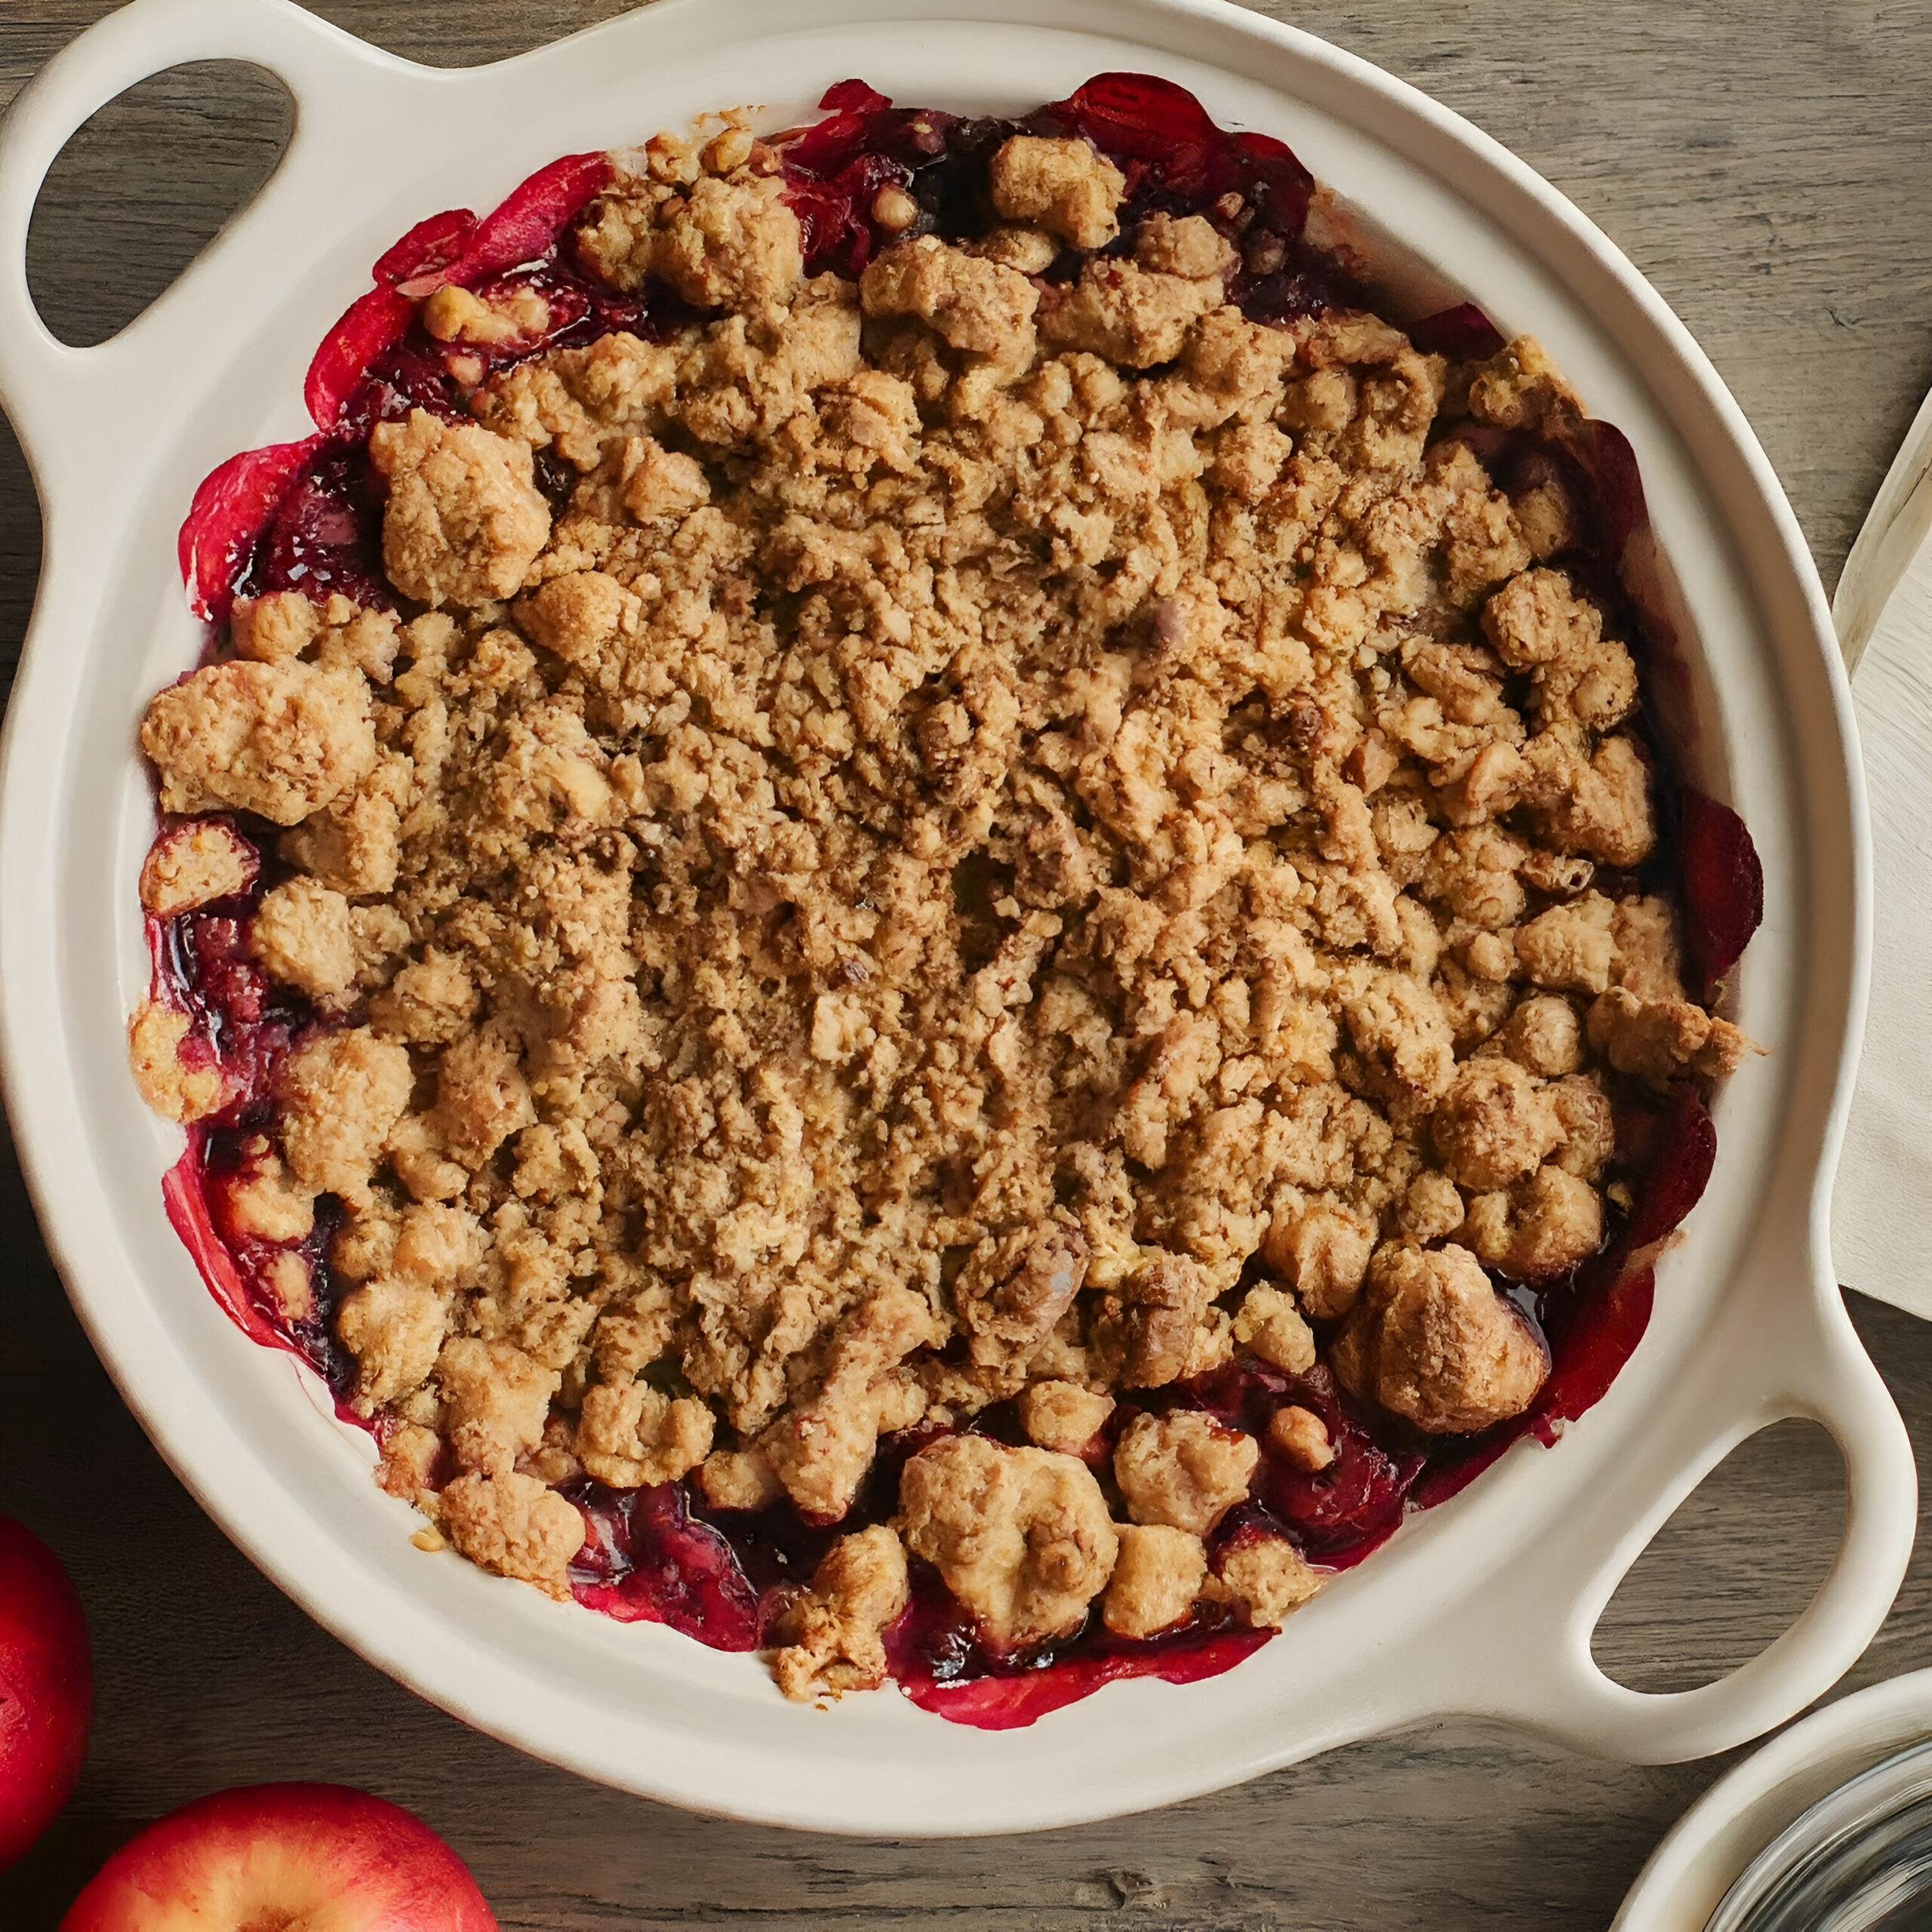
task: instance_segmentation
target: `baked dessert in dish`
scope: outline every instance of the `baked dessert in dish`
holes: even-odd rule
[[[1632,557],[1651,544],[1634,460],[1528,339],[1506,343],[1475,307],[1385,314],[1345,211],[1276,140],[1220,129],[1171,83],[1114,74],[1022,120],[964,119],[841,83],[813,126],[760,137],[745,115],[543,170],[491,217],[435,216],[389,250],[310,368],[313,437],[237,457],[202,486],[181,541],[210,649],[146,714],[163,823],[140,877],[155,973],[130,1035],[141,1091],[189,1134],[168,1204],[213,1290],[250,1333],[305,1355],[379,1447],[380,1481],[429,1519],[418,1540],[618,1617],[663,1621],[721,1649],[765,1650],[788,1697],[900,1684],[945,1716],[1010,1725],[1126,1674],[1198,1678],[1238,1662],[1322,1586],[1527,1432],[1546,1443],[1602,1392],[1644,1332],[1655,1252],[1697,1198],[1715,1150],[1705,1097],[1752,1049],[1716,1006],[1760,911],[1757,861],[1737,816],[1684,784],[1663,714],[1675,642]]]

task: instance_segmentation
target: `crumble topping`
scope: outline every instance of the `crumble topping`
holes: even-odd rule
[[[1426,1251],[1392,1244],[1377,1253],[1363,1297],[1337,1338],[1331,1360],[1345,1386],[1431,1432],[1468,1432],[1521,1411],[1541,1384],[1549,1365],[1544,1346],[1512,1305],[1499,1297],[1475,1254],[1457,1244]]]
[[[254,814],[278,826],[294,826],[333,800],[373,767],[377,757],[368,685],[358,672],[294,661],[269,663],[237,659],[205,666],[151,701],[141,731],[142,747],[162,774],[162,810],[182,814],[230,807]]]
[[[168,1119],[186,1124],[214,1112],[229,1098],[229,1084],[219,1067],[203,1057],[190,1058],[184,1047],[192,1051],[188,1016],[152,999],[143,1000],[129,1024],[130,1066],[138,1090],[148,1105]]]
[[[1226,1550],[1204,1590],[1211,1600],[1229,1605],[1250,1626],[1260,1629],[1278,1629],[1291,1613],[1318,1592],[1322,1579],[1286,1537],[1267,1534],[1236,1540]]]
[[[891,1527],[876,1524],[835,1543],[815,1571],[811,1588],[789,1614],[785,1632],[789,1641],[774,1658],[774,1673],[785,1694],[802,1701],[823,1690],[836,1697],[847,1690],[876,1688],[886,1680],[888,1664],[882,1634],[899,1618],[909,1600],[905,1549]]]
[[[1335,1460],[1335,1452],[1325,1425],[1319,1417],[1299,1405],[1288,1404],[1278,1410],[1269,1421],[1266,1438],[1267,1446],[1295,1466],[1312,1473],[1327,1467]]]
[[[533,456],[529,446],[472,426],[448,425],[419,408],[403,423],[379,423],[369,438],[369,457],[388,485],[383,547],[385,571],[397,590],[434,608],[446,601],[472,606],[515,593],[551,534],[549,507],[533,485]]]
[[[1118,1636],[1144,1639],[1183,1621],[1192,1614],[1207,1578],[1207,1554],[1200,1538],[1183,1529],[1161,1525],[1128,1524],[1119,1527],[1119,1553],[1105,1594],[1103,1615],[1106,1628]]]
[[[305,1241],[315,1227],[316,1193],[298,1184],[266,1136],[257,1134],[245,1140],[224,1201],[229,1227],[238,1235],[271,1243],[287,1244]]]
[[[1017,1411],[1021,1425],[1029,1441],[1044,1449],[1082,1455],[1095,1441],[1116,1405],[1113,1396],[1069,1382],[1049,1380],[1029,1383],[1018,1398]]]
[[[1018,136],[1003,143],[992,158],[989,191],[999,215],[1011,221],[1034,223],[1078,250],[1096,250],[1112,242],[1120,231],[1116,211],[1125,188],[1124,177],[1085,140]]]
[[[697,314],[653,341],[620,330],[474,371],[466,423],[415,409],[369,432],[392,609],[288,589],[235,602],[226,655],[153,699],[141,733],[170,818],[141,875],[143,903],[162,920],[250,892],[258,852],[225,811],[278,827],[243,954],[310,1015],[273,1072],[272,1118],[208,1187],[224,1226],[288,1248],[290,1318],[310,1320],[318,1200],[356,1410],[378,1426],[385,1486],[418,1503],[471,1561],[564,1597],[586,1522],[560,1487],[691,1484],[714,1510],[846,1519],[888,1437],[926,1432],[897,1483],[897,1515],[836,1540],[783,1617],[775,1674],[794,1698],[877,1686],[915,1560],[933,1567],[994,1652],[1066,1637],[1096,1614],[1115,1638],[1143,1640],[1207,1612],[1273,1629],[1322,1580],[1295,1543],[1240,1513],[1271,1466],[1316,1478],[1339,1454],[1328,1421],[1287,1402],[1257,1432],[1168,1399],[1239,1361],[1294,1383],[1327,1374],[1392,1426],[1460,1435],[1523,1414],[1549,1372],[1545,1343],[1498,1286],[1553,1281],[1602,1246],[1617,1082],[1723,1076],[1750,1044],[1687,989],[1675,907],[1631,882],[1660,835],[1635,660],[1563,558],[1580,512],[1555,471],[1505,491],[1484,438],[1580,414],[1534,342],[1460,365],[1371,314],[1338,308],[1264,325],[1228,299],[1243,253],[1204,216],[1143,212],[1118,248],[1128,178],[1085,139],[1014,134],[988,158],[989,229],[891,241],[857,274],[815,273],[771,151],[732,119],[703,146],[660,139],[627,157],[576,231],[582,257],[617,291],[666,285]],[[131,1063],[149,1104],[184,1122],[228,1105],[232,1083],[183,1014],[152,1000],[132,1022]],[[435,342],[498,349],[549,326],[540,292],[446,286],[422,301]],[[918,226],[921,205],[888,182],[871,211],[888,232]],[[1009,1401],[1023,1444],[961,1431]]]
[[[143,864],[138,886],[143,908],[155,918],[164,919],[244,892],[253,882],[259,869],[258,855],[231,825],[220,820],[189,820],[168,829],[155,839]]]
[[[1162,1416],[1137,1414],[1123,1434],[1114,1454],[1114,1473],[1129,1515],[1137,1524],[1168,1526],[1201,1537],[1211,1531],[1227,1511],[1245,1497],[1260,1456],[1254,1436],[1224,1427],[1202,1414],[1177,1411]]]
[[[952,1436],[915,1456],[907,1464],[901,1481],[899,1531],[907,1550],[935,1565],[951,1592],[971,1612],[987,1640],[1002,1648],[1065,1635],[1078,1627],[1114,1571],[1119,1537],[1099,1483],[1087,1465],[1076,1458],[1033,1447],[1008,1447],[979,1435]]]
[[[585,1540],[584,1524],[576,1509],[537,1478],[505,1468],[491,1475],[466,1474],[448,1483],[439,1494],[441,1521],[450,1540],[461,1553],[483,1568],[532,1583],[560,1601],[568,1599],[568,1566]]]

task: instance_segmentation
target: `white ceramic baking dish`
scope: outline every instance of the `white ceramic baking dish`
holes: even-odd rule
[[[1654,1762],[1712,1752],[1764,1731],[1826,1690],[1865,1647],[1894,1597],[1914,1534],[1914,1465],[1901,1423],[1843,1312],[1825,1247],[1826,1208],[1863,1009],[1871,879],[1863,798],[1847,693],[1816,574],[1768,464],[1715,373],[1658,297],[1578,211],[1497,144],[1420,94],[1321,42],[1211,0],[673,0],[515,60],[476,71],[428,70],[372,50],[281,0],[138,0],[68,47],[19,99],[0,131],[0,395],[26,449],[45,509],[41,593],[6,728],[0,819],[0,1017],[8,1104],[42,1222],[85,1322],[129,1403],[197,1498],[284,1589],[369,1660],[474,1724],[589,1776],[684,1805],[802,1826],[895,1835],[985,1832],[1066,1824],[1196,1795],[1358,1737],[1443,1713],[1475,1714],[1600,1754]],[[1718,1099],[1721,1152],[1709,1192],[1660,1268],[1651,1331],[1607,1397],[1551,1451],[1527,1445],[1327,1591],[1233,1672],[1194,1686],[1122,1683],[1016,1733],[946,1724],[887,1691],[822,1712],[785,1704],[754,1659],[717,1654],[655,1626],[617,1626],[409,1544],[410,1515],[369,1481],[371,1452],[289,1357],[252,1346],[214,1303],[163,1216],[159,1182],[179,1140],[140,1103],[123,1063],[123,1022],[146,978],[134,879],[153,822],[134,731],[147,694],[192,663],[201,645],[177,574],[174,537],[195,483],[231,452],[302,433],[301,376],[320,333],[365,286],[376,254],[422,215],[455,205],[482,208],[559,153],[631,142],[715,106],[763,102],[772,126],[804,118],[828,82],[856,73],[902,100],[979,112],[1023,109],[1109,68],[1155,69],[1195,91],[1218,120],[1277,134],[1422,264],[1471,291],[1506,331],[1540,337],[1595,413],[1629,435],[1692,623],[1702,781],[1743,813],[1764,857],[1768,915],[1742,968],[1740,1019],[1770,1050]],[[109,343],[70,350],[46,333],[26,292],[23,247],[37,186],[71,131],[118,91],[171,63],[223,56],[260,63],[296,97],[294,142],[262,194],[155,306]],[[1759,1657],[1720,1682],[1678,1695],[1638,1695],[1598,1672],[1589,1637],[1617,1581],[1673,1507],[1744,1436],[1791,1414],[1828,1426],[1848,1466],[1849,1521],[1828,1580],[1801,1619]]]

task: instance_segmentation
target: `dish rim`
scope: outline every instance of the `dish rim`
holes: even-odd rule
[[[1094,38],[1103,22],[1112,59],[1096,54],[1088,71],[1118,63],[1129,21],[1143,31],[1136,44],[1158,61],[1188,64],[1170,42],[1191,34],[1219,45],[1258,46],[1258,65],[1286,64],[1308,87],[1326,79],[1344,92],[1395,110],[1409,143],[1460,155],[1493,197],[1526,202],[1541,225],[1540,250],[1512,231],[1509,239],[1555,274],[1566,254],[1571,277],[1603,281],[1665,354],[1662,375],[1681,388],[1747,481],[1749,507],[1767,519],[1772,560],[1797,593],[1817,673],[1822,662],[1826,704],[1811,720],[1812,762],[1824,761],[1843,793],[1822,801],[1826,840],[1849,862],[1838,884],[1844,942],[1835,961],[1814,946],[1807,961],[1805,1010],[1819,1007],[1821,974],[1833,983],[1825,989],[1835,1026],[1792,1038],[1775,1171],[1787,1185],[1767,1204],[1755,1241],[1740,1247],[1723,1291],[1707,1291],[1701,1353],[1663,1363],[1655,1385],[1637,1386],[1634,1367],[1561,1447],[1574,1459],[1519,1448],[1463,1497],[1432,1513],[1369,1566],[1371,1583],[1400,1544],[1469,1544],[1478,1525],[1494,1531],[1510,1503],[1537,1498],[1532,1515],[1549,1527],[1562,1492],[1581,1487],[1588,1465],[1607,1466],[1613,1441],[1643,1411],[1654,1428],[1653,1448],[1614,1497],[1584,1510],[1546,1540],[1555,1554],[1538,1562],[1520,1559],[1475,1577],[1463,1564],[1462,1595],[1444,1622],[1464,1637],[1460,1674],[1454,1684],[1419,1678],[1398,1667],[1352,1709],[1331,1697],[1300,1734],[1228,1763],[1178,1749],[1160,1777],[1118,1784],[1112,1798],[1065,1781],[1057,1789],[1029,1778],[1031,1798],[1004,1789],[984,1811],[960,1820],[935,1801],[934,1792],[898,1804],[897,1795],[871,1780],[872,1810],[856,1817],[851,1785],[843,1797],[749,1795],[730,1758],[700,1779],[644,1777],[603,1752],[572,1751],[498,1697],[465,1696],[429,1648],[373,1636],[328,1577],[272,1524],[275,1500],[250,1487],[259,1471],[215,1468],[211,1444],[184,1443],[179,1408],[149,1362],[131,1361],[131,1340],[115,1331],[111,1300],[99,1287],[97,1229],[82,1226],[72,1174],[54,1171],[78,1122],[56,1119],[57,1100],[35,1077],[48,1058],[88,1050],[51,1038],[30,1011],[51,962],[21,937],[31,921],[7,918],[0,927],[0,1045],[23,1170],[77,1309],[116,1381],[177,1471],[226,1531],[311,1613],[391,1674],[491,1731],[608,1782],[730,1815],[823,1829],[949,1834],[1034,1828],[1091,1820],[1214,1789],[1353,1737],[1449,1709],[1525,1724],[1565,1741],[1649,1761],[1722,1748],[1779,1721],[1822,1689],[1858,1654],[1891,1599],[1909,1552],[1915,1499],[1909,1447],[1887,1395],[1860,1349],[1830,1283],[1823,1211],[1848,1097],[1863,1002],[1869,944],[1869,838],[1864,825],[1862,776],[1852,747],[1848,694],[1834,657],[1822,593],[1787,505],[1740,414],[1675,318],[1614,248],[1538,176],[1462,120],[1367,63],[1300,32],[1212,0],[1057,0],[1043,11],[1079,35]],[[225,51],[257,58],[283,75],[297,95],[297,140],[249,209],[158,305],[107,346],[105,366],[125,380],[129,369],[151,366],[173,334],[176,350],[195,297],[230,281],[244,245],[259,238],[271,214],[288,220],[296,194],[325,185],[313,171],[318,132],[340,142],[346,123],[309,105],[322,98],[312,72],[286,72],[294,50],[315,57],[316,67],[379,78],[459,125],[467,104],[549,67],[561,74],[594,47],[636,58],[653,44],[694,32],[700,14],[714,32],[735,20],[782,19],[795,38],[802,31],[820,35],[863,24],[937,34],[943,24],[982,32],[1023,31],[997,0],[977,7],[923,0],[881,22],[862,0],[817,0],[808,8],[780,8],[773,0],[667,0],[516,59],[469,71],[414,68],[364,46],[278,0],[140,0],[76,41],[20,98],[0,131],[0,203],[20,201],[20,181],[45,146],[54,118],[91,90],[83,113],[114,91],[109,78],[205,56],[198,49],[225,35]],[[1783,1414],[1810,1414],[1833,1429],[1851,1467],[1852,1520],[1832,1579],[1807,1616],[1753,1665],[1701,1691],[1657,1698],[1610,1687],[1589,1660],[1588,1633],[1621,1574],[1676,1503],[1742,1437]],[[60,470],[69,458],[48,439],[48,424],[37,399],[15,411],[44,500],[47,545],[38,601],[0,760],[0,911],[18,903],[35,846],[48,843],[27,823],[20,794],[65,745],[57,711],[37,737],[22,720],[38,716],[56,697],[44,638],[88,600],[76,586],[69,512],[75,485]],[[1108,1715],[1132,1711],[1150,1718],[1161,1694],[1192,1700],[1203,1724],[1233,1713],[1227,1687],[1257,1662],[1289,1647],[1278,1640],[1232,1676],[1176,1691],[1151,1684],[1114,1687],[1020,1733],[971,1734],[919,1718],[962,1764],[987,1761],[984,1740],[1001,1736],[1043,1742],[1046,1727],[1090,1718],[1104,1697]],[[1555,1637],[1545,1657],[1528,1660],[1482,1640],[1481,1607],[1496,1596],[1498,1575],[1540,1588],[1555,1610]],[[1777,1233],[1801,1257],[1775,1291],[1790,1302],[1791,1333],[1739,1316],[1735,1278]],[[57,393],[83,368],[98,371],[103,352],[60,350],[35,324],[39,341],[0,349],[0,388],[11,408],[23,398],[22,371],[65,373],[51,384]],[[1658,1429],[1657,1413],[1715,1399],[1720,1426]],[[253,1370],[205,1334],[205,1350],[251,1387],[260,1385],[262,1365]],[[1291,125],[1307,97],[1271,85],[1283,122],[1278,126],[1302,152]],[[0,276],[9,272],[11,205],[0,205]],[[519,1605],[497,1623],[525,1628],[552,1605]],[[658,1674],[688,1689],[695,1673],[660,1657]],[[1805,875],[1807,896],[1830,897],[1816,867]],[[1739,534],[1720,518],[1712,540],[1734,549]],[[1802,1103],[1816,1113],[1815,1131],[1791,1125]],[[183,457],[155,432],[155,463]],[[1711,1358],[1721,1338],[1735,1357],[1718,1373]],[[1820,1627],[1828,1596],[1840,1620],[1835,1632]],[[109,616],[106,589],[95,599],[94,629]],[[891,1722],[852,1724],[859,1734],[894,1731]],[[1792,1168],[1789,1142],[1806,1143],[1809,1152]],[[192,8],[195,31],[184,39],[184,11]],[[410,204],[417,216],[429,211],[427,192]],[[1695,463],[1694,475],[1708,488],[1710,478]],[[1675,437],[1682,431],[1675,417],[1666,419]]]

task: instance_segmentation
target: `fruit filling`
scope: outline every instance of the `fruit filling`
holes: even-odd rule
[[[380,1481],[429,1519],[420,1540],[600,1612],[767,1657],[780,1689],[804,1700],[883,1684],[967,1724],[1020,1724],[1123,1675],[1190,1681],[1236,1664],[1346,1569],[1526,1434],[1546,1444],[1604,1392],[1645,1331],[1657,1251],[1698,1198],[1715,1152],[1706,1097],[1752,1050],[1716,1008],[1761,908],[1757,860],[1735,814],[1686,785],[1655,699],[1676,684],[1674,638],[1625,563],[1647,521],[1634,459],[1527,337],[1508,341],[1469,303],[1419,317],[1386,309],[1346,209],[1274,139],[1223,130],[1171,83],[1109,74],[1022,119],[961,118],[841,82],[811,126],[759,136],[743,115],[543,170],[491,217],[435,216],[389,250],[310,368],[314,435],[226,463],[198,492],[180,547],[209,650],[146,713],[162,825],[141,877],[155,973],[130,1035],[141,1091],[189,1133],[168,1206],[212,1288],[249,1333],[303,1355],[380,1447]]]

